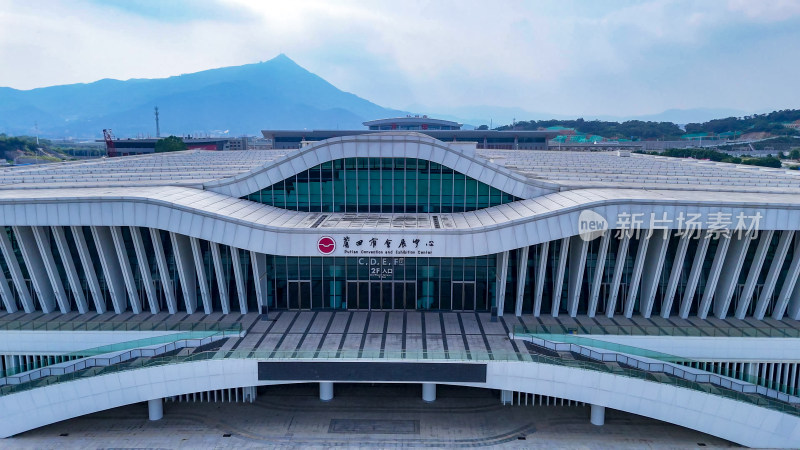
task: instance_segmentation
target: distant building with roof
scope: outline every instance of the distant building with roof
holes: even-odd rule
[[[362,124],[368,128],[364,130],[262,130],[263,137],[272,141],[274,149],[298,149],[305,143],[316,142],[332,138],[374,133],[384,131],[414,131],[427,135],[443,142],[466,143],[475,143],[478,149],[535,150],[547,150],[549,140],[555,137],[558,133],[548,130],[526,131],[515,130],[511,131],[483,130],[461,130],[462,124],[452,121],[431,118],[425,115],[410,116],[367,121]]]

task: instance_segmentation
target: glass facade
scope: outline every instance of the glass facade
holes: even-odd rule
[[[272,295],[269,299],[272,308],[293,310],[330,309],[371,310],[375,309],[483,311],[489,311],[495,303],[495,287],[496,255],[466,258],[342,257],[292,257],[267,255],[268,290]]]
[[[440,164],[421,159],[405,158],[346,158],[323,163],[245,197],[249,200],[291,210],[313,212],[423,213],[442,213],[471,211],[512,202],[520,199]]]

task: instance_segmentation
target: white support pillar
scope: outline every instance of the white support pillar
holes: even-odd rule
[[[184,299],[187,314],[193,314],[197,308],[196,273],[193,267],[193,263],[191,253],[191,245],[187,236],[178,233],[170,232],[170,236],[178,274]]]
[[[263,313],[267,305],[267,280],[268,280],[266,267],[267,267],[265,254],[252,251],[250,253],[251,261],[251,265],[256,293],[257,301],[259,308],[259,313]]]
[[[606,311],[606,316],[610,318],[613,317],[620,287],[621,280],[628,251],[630,236],[628,230],[622,230],[623,235],[620,240],[617,253],[612,281]]]
[[[691,234],[684,232],[680,236],[673,261],[669,279],[662,303],[661,318],[669,318],[680,278],[683,268],[685,257],[686,256]]]
[[[139,227],[135,226],[128,227],[132,237],[134,249],[139,266],[141,276],[151,313],[156,314],[160,312],[160,306],[159,306],[148,257]]]
[[[245,314],[248,312],[248,308],[246,298],[246,288],[242,272],[240,254],[238,248],[232,246],[230,247],[231,253],[232,263],[239,302],[241,314]]]
[[[605,413],[605,407],[593,404],[591,405],[590,420],[591,424],[596,426],[600,426],[604,425]]]
[[[5,227],[0,226],[0,254],[5,260],[10,272],[12,279],[14,285],[22,303],[25,313],[31,313],[35,311],[35,307],[34,303],[24,279],[11,243],[6,232]]]
[[[501,390],[501,404],[505,405],[509,404],[513,404],[513,391],[509,390]]]
[[[628,293],[623,311],[625,318],[631,318],[634,308],[636,299],[639,291],[642,274],[649,244],[652,236],[648,236],[643,234],[638,241],[638,246],[632,270],[632,274],[628,288]]]
[[[110,226],[110,230],[119,265],[127,291],[130,304],[133,314],[141,314],[141,303],[135,281],[123,235],[122,230],[119,226]]]
[[[545,242],[540,244],[539,245],[539,260],[535,279],[534,312],[535,317],[540,317],[544,285],[546,281],[545,279],[548,256],[549,242]]]
[[[96,246],[102,268],[112,300],[115,312],[119,314],[127,310],[127,302],[122,271],[119,265],[119,260],[115,254],[113,239],[110,231],[108,227],[102,227],[92,226],[91,230]]]
[[[706,319],[713,299],[715,294],[718,282],[726,257],[731,240],[731,236],[720,235],[718,239],[718,243],[714,258],[710,269],[701,301],[698,308],[698,317],[702,319]]]
[[[209,241],[209,245],[211,250],[218,289],[223,314],[230,314],[230,301],[228,291],[228,286],[223,269],[219,245],[215,242]]]
[[[731,300],[735,291],[753,234],[749,232],[739,235],[735,235],[735,239],[732,239],[717,284],[717,290],[715,294],[713,309],[715,317],[724,319],[727,315]]]
[[[740,320],[744,319],[752,299],[754,291],[766,257],[768,249],[772,240],[774,234],[773,230],[760,231],[761,236],[752,261],[735,313],[735,317]]]
[[[687,318],[691,307],[691,303],[693,299],[702,269],[703,264],[710,240],[709,231],[705,231],[699,239],[692,266],[687,282],[680,308],[679,315],[683,320]]]
[[[496,259],[496,298],[497,316],[499,317],[503,316],[508,271],[509,259],[509,252],[505,251],[497,254]]]
[[[213,311],[209,282],[206,276],[205,267],[200,240],[190,236],[190,242],[198,284],[199,284],[202,298],[204,313],[210,315]]]
[[[666,254],[670,239],[670,230],[655,230],[651,239],[652,241],[649,246],[645,260],[642,276],[641,285],[641,302],[640,311],[643,317],[649,318],[651,316],[657,290],[664,264]]]
[[[17,312],[17,308],[15,300],[7,279],[4,272],[0,269],[0,297],[6,310],[6,312],[11,313]],[[0,232],[4,232],[1,229]]]
[[[158,270],[167,303],[168,312],[171,314],[176,314],[177,310],[177,301],[175,297],[175,293],[169,271],[163,247],[160,231],[154,228],[149,228],[152,243],[154,248]]]
[[[422,397],[423,401],[430,403],[436,400],[436,383],[422,383]]]
[[[70,230],[78,252],[82,267],[95,307],[97,314],[102,314],[106,312],[106,306],[99,283],[93,262],[86,241],[82,226],[72,226]]]
[[[52,313],[55,309],[55,294],[49,281],[45,265],[38,250],[36,241],[31,227],[24,227],[14,226],[12,229],[15,235],[26,266],[29,274],[41,308],[44,313]]]
[[[57,226],[52,226],[51,229],[66,276],[77,307],[80,314],[84,314],[88,312],[89,308],[80,281],[68,243],[65,234],[63,227]]]
[[[48,227],[34,226],[31,229],[43,264],[52,290],[57,304],[62,314],[65,314],[71,311],[71,306],[58,271],[53,254],[50,239],[49,231]]]
[[[788,230],[782,232],[771,264],[764,282],[763,287],[759,296],[753,316],[759,320],[763,320],[765,314],[771,297],[775,288],[776,283],[790,246],[795,231]]]
[[[148,400],[148,413],[150,421],[157,421],[163,418],[163,399],[159,398],[158,399]]]
[[[524,292],[528,269],[529,246],[526,246],[518,249],[517,276],[516,296],[515,305],[515,315],[519,317],[522,315],[522,310],[524,299]]]
[[[568,300],[567,304],[570,317],[576,317],[578,309],[587,257],[589,241],[583,239],[580,235],[570,237],[569,262],[568,293]]]
[[[795,239],[793,254],[792,259],[782,286],[777,299],[776,305],[773,311],[772,318],[776,320],[781,320],[786,310],[790,300],[794,295],[795,287],[800,276],[800,239]],[[797,309],[794,301],[792,310]],[[795,316],[793,315],[790,310],[790,315]]]
[[[597,261],[594,274],[593,274],[588,307],[588,317],[595,317],[599,298],[599,294],[602,283],[608,247],[610,242],[611,230],[608,229],[603,232],[601,239],[597,257]]]
[[[563,288],[563,284],[569,252],[570,237],[561,239],[561,240],[558,264],[554,281],[552,300],[551,316],[557,317],[559,312]]]
[[[334,395],[334,389],[333,382],[319,382],[320,396],[320,400],[325,402],[333,400]]]

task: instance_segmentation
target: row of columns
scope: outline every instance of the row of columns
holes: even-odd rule
[[[723,320],[730,314],[739,319],[744,319],[751,304],[755,303],[753,317],[763,321],[770,302],[774,298],[772,319],[780,320],[786,315],[795,320],[800,320],[800,241],[793,230],[751,232],[714,235],[713,231],[705,230],[698,237],[687,233],[678,238],[671,267],[663,295],[661,317],[669,318],[674,303],[678,301],[678,315],[685,320],[689,316],[705,263],[710,258],[711,264],[696,315],[703,320],[710,314]],[[624,303],[621,307],[625,318],[631,318],[638,298],[642,317],[650,318],[664,267],[672,230],[654,230],[650,236],[645,229],[638,242]],[[587,260],[589,242],[577,236],[560,239],[558,262],[552,273],[553,286],[551,316],[558,316],[565,276],[567,272],[567,312],[572,318],[577,315]],[[617,230],[606,230],[599,238],[596,269],[588,281],[588,316],[593,317],[597,314],[613,317],[617,308],[631,237],[628,233],[622,233],[618,242],[605,311],[598,311],[600,288],[603,283],[610,242]],[[546,275],[550,242],[535,245],[539,258],[531,290],[534,317],[541,315],[544,284],[551,281]],[[518,317],[522,314],[530,246],[518,249],[514,312]],[[497,254],[497,316],[503,314],[510,251]],[[761,290],[756,299],[754,294],[775,232],[780,235]],[[731,304],[743,269],[747,274],[736,310],[731,312]],[[689,271],[684,277],[683,270],[690,242],[693,237],[697,240]],[[777,281],[788,260],[788,269],[783,283],[776,295]],[[756,246],[750,266],[744,267],[751,244]],[[677,288],[683,277],[686,283],[682,296],[677,298]],[[710,241],[718,240],[712,256],[708,254]]]
[[[31,313],[37,310],[33,293],[41,311],[48,314],[57,310],[66,315],[72,308],[67,292],[71,293],[79,313],[88,313],[91,308],[78,274],[79,267],[83,273],[94,310],[99,314],[106,313],[106,303],[99,284],[96,269],[102,270],[114,311],[120,314],[130,309],[135,315],[148,308],[152,314],[160,312],[155,284],[151,273],[148,255],[154,255],[167,309],[173,315],[179,310],[160,231],[152,228],[148,229],[153,248],[145,247],[139,227],[127,227],[131,235],[134,251],[131,255],[127,250],[122,227],[88,227],[101,267],[95,268],[83,227],[73,225],[70,230],[78,255],[77,261],[73,259],[64,227],[14,226],[12,230],[28,273],[33,291],[29,288],[9,237],[4,228],[0,229],[0,254],[9,270],[11,281],[0,270],[0,299],[6,311],[12,313],[18,311],[16,294],[25,312]],[[227,314],[232,311],[219,243],[208,241],[213,264],[214,279],[208,279],[200,239],[170,232],[169,239],[177,270],[176,282],[180,283],[185,309],[189,314],[198,311],[198,298],[202,299],[202,309],[207,314],[213,313],[210,284],[215,281],[220,294],[222,313]],[[267,304],[266,255],[251,251],[249,255],[259,309]],[[229,246],[240,312],[244,314],[248,312],[245,280],[246,276],[241,266],[242,250]],[[137,289],[132,257],[136,260],[143,287],[142,292]],[[64,269],[66,284],[61,278],[56,261],[58,259]],[[56,244],[57,254],[51,246],[51,235]],[[196,284],[200,284],[200,293],[196,292]]]

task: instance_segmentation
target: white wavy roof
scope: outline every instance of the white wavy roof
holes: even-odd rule
[[[629,157],[620,157],[614,152],[595,152],[511,150],[477,150],[473,156],[468,155],[460,161],[462,170],[473,165],[481,166],[481,170],[505,174],[535,188],[526,190],[534,197],[549,192],[591,188],[684,190],[692,191],[783,193],[800,193],[800,172],[712,162],[634,154]],[[280,175],[287,175],[287,161],[291,161],[291,172],[297,173],[307,166],[332,158],[324,142],[299,150],[204,151],[196,150],[173,153],[98,159],[75,162],[12,167],[0,169],[0,190],[40,189],[45,188],[179,186],[211,189],[220,192],[216,187],[235,184],[271,170]],[[399,133],[395,132],[330,139],[336,143],[373,144],[378,141],[398,143],[398,138],[446,149],[447,153],[465,156],[462,149],[416,133]],[[373,152],[359,149],[357,155],[374,157]],[[390,157],[405,156],[392,149]],[[416,152],[406,157],[423,157]],[[313,158],[307,158],[313,152],[320,153]]]

